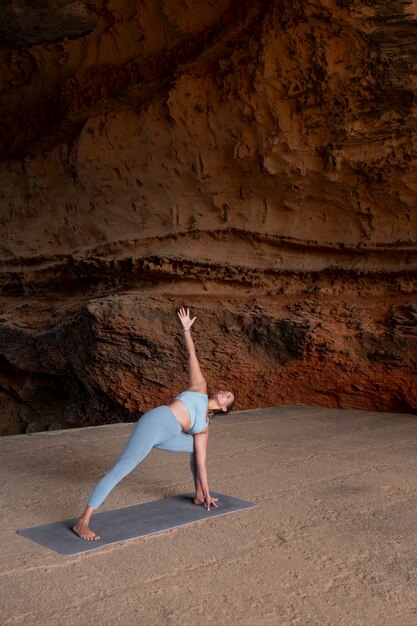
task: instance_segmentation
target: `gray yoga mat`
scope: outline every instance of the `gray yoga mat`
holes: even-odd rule
[[[173,529],[177,527],[254,507],[256,503],[250,502],[221,494],[212,493],[211,496],[219,498],[218,507],[211,507],[210,511],[193,503],[194,494],[185,494],[114,510],[98,513],[93,517],[91,526],[102,539],[94,541],[87,541],[80,538],[71,530],[77,519],[71,519],[35,527],[17,530],[18,533],[63,555],[70,556],[94,550],[107,545],[138,538]]]

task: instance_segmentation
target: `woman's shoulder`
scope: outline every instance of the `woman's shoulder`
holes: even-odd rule
[[[204,384],[203,382],[196,384],[192,385],[186,389],[187,392],[196,393],[202,395],[206,395],[207,397],[207,385],[204,380]]]
[[[184,394],[191,394],[191,397],[196,396],[208,399],[208,397],[207,393],[199,392],[200,391],[195,391],[191,389],[187,389],[179,394],[177,397],[184,396]]]

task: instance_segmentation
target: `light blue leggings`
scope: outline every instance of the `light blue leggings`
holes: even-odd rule
[[[113,488],[144,459],[153,447],[163,450],[174,452],[190,452],[190,465],[195,485],[199,482],[194,453],[194,440],[193,435],[183,432],[180,424],[170,409],[166,406],[160,406],[144,414],[136,424],[132,433],[123,451],[113,467],[96,485],[88,501],[88,505],[96,509],[100,506]]]

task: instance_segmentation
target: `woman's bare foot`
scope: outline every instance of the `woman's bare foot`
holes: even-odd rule
[[[205,504],[204,503],[204,498],[201,486],[198,482],[196,485],[195,483],[195,493],[194,504],[199,505]]]
[[[81,538],[85,540],[99,540],[100,538],[96,533],[89,528],[88,523],[80,520],[77,524],[72,527],[73,532]]]
[[[82,515],[77,523],[72,528],[73,532],[81,538],[85,540],[97,540],[101,538],[93,531],[89,527],[90,520],[92,515],[94,511],[93,507],[87,505]]]

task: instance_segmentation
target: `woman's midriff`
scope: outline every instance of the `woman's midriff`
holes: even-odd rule
[[[190,428],[191,422],[188,410],[182,401],[178,400],[174,400],[174,401],[167,405],[171,410],[181,425],[182,429],[187,432]]]

